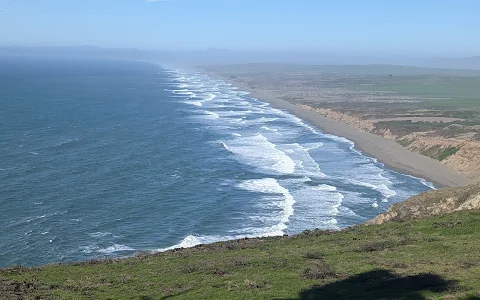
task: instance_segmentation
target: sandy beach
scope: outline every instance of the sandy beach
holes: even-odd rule
[[[230,83],[243,90],[251,92],[251,96],[262,101],[270,103],[273,107],[287,111],[321,129],[323,132],[343,137],[348,139],[355,143],[355,148],[367,155],[373,157],[391,169],[406,174],[426,179],[431,182],[440,187],[452,187],[468,185],[476,182],[465,176],[450,169],[443,164],[436,160],[411,151],[394,141],[366,132],[354,128],[342,123],[327,118],[321,115],[271,95],[268,91],[264,91],[256,89],[252,89],[243,84],[211,72],[207,72],[212,76],[216,77]]]
[[[374,157],[380,162],[392,169],[397,171],[403,173],[426,179],[442,187],[452,187],[473,184],[473,180],[450,169],[441,163],[433,159],[408,150],[394,141],[366,132],[360,131],[342,123],[329,119],[314,112],[305,109],[285,101],[271,96],[267,92],[255,91],[250,96],[269,103],[274,107],[286,110],[300,118],[309,122],[325,132],[346,138],[354,142],[356,148],[370,156]]]

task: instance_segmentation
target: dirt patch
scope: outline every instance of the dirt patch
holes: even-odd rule
[[[339,275],[334,272],[328,264],[322,259],[318,259],[311,261],[309,266],[304,269],[302,273],[302,277],[307,279],[322,280],[334,279],[339,277]]]

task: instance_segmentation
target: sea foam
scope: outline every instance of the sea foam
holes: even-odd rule
[[[284,152],[278,149],[276,145],[268,141],[266,137],[261,134],[257,134],[257,135],[245,137],[239,137],[225,142],[226,149],[234,154],[241,161],[267,173],[290,174],[295,171],[295,162]]]

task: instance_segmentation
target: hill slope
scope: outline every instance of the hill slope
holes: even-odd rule
[[[480,290],[480,230],[480,213],[476,211],[464,211],[445,215],[372,226],[356,226],[339,232],[311,231],[296,236],[232,241],[113,261],[97,261],[68,265],[54,265],[37,268],[14,268],[0,271],[0,299],[241,299],[426,299],[444,297],[450,299],[474,299]]]
[[[380,224],[391,221],[400,221],[409,219],[418,218],[449,213],[457,211],[480,209],[480,183],[463,187],[449,188],[429,191],[410,198],[406,201],[394,204],[386,212],[367,222],[367,224]]]

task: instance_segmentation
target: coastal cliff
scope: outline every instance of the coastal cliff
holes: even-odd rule
[[[403,221],[416,218],[422,218],[439,215],[468,210],[476,210],[480,209],[480,184],[463,187],[447,188],[429,191],[410,198],[406,201],[394,204],[389,208],[387,212],[381,214],[366,223],[369,225],[380,224],[392,221]]]
[[[462,84],[471,85],[471,78],[467,76],[452,78],[441,74],[435,75],[439,70],[434,69],[416,70],[408,68],[402,76],[385,76],[385,69],[377,66],[351,66],[333,70],[328,66],[294,66],[277,64],[268,66],[252,64],[253,65],[200,66],[201,70],[252,93],[252,97],[268,102],[274,107],[288,111],[320,128],[323,132],[344,137],[354,142],[358,149],[398,172],[426,179],[442,187],[462,186],[474,183],[480,179],[480,121],[478,112],[480,108],[476,92],[469,94]],[[438,81],[444,81],[452,86],[447,95]],[[417,86],[423,86],[426,90],[418,91]],[[395,89],[399,86],[405,86],[402,90]],[[364,75],[374,70],[374,74]],[[476,90],[477,83],[471,89]]]
[[[356,129],[378,135],[388,139],[394,140],[403,146],[414,152],[437,159],[451,169],[463,174],[475,180],[480,179],[480,142],[468,136],[461,138],[448,138],[438,135],[431,131],[409,133],[403,134],[402,132],[394,133],[390,128],[379,125],[382,120],[376,120],[366,119],[330,109],[322,108],[316,108],[302,104],[296,104],[301,108],[312,111],[327,118],[350,126]],[[446,124],[445,127],[454,127]]]

